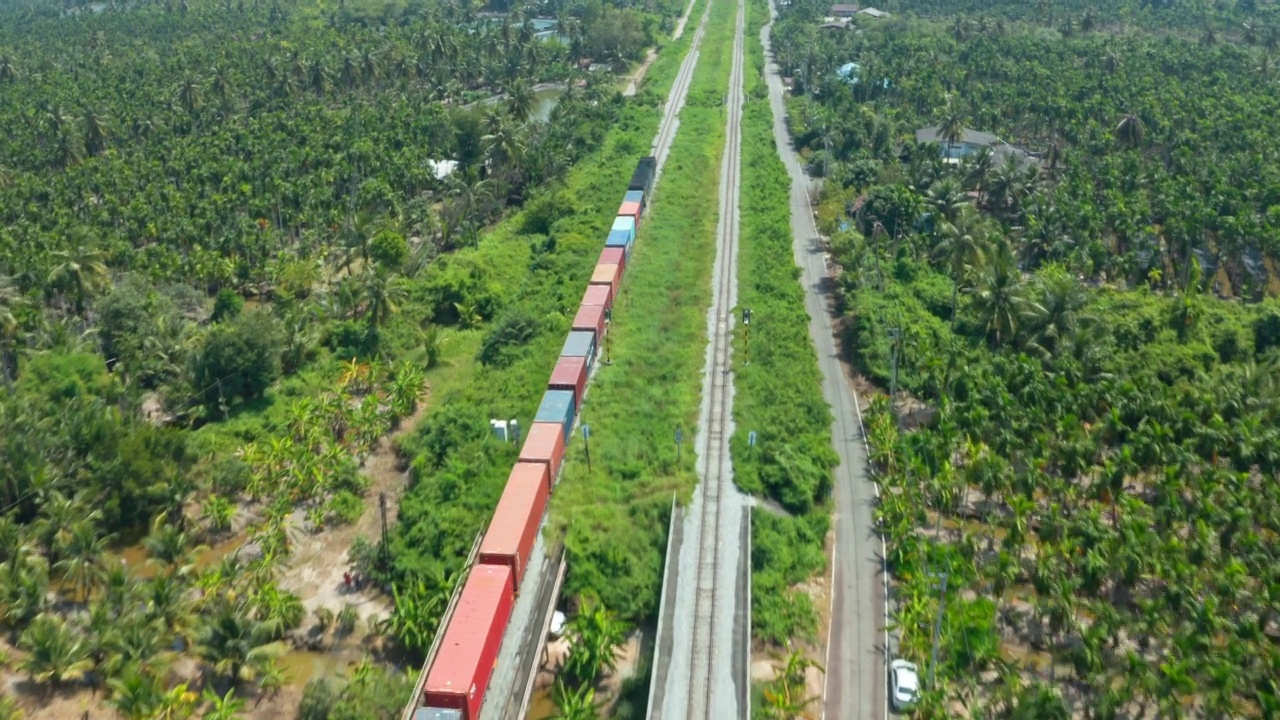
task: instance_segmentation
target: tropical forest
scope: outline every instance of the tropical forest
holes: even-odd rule
[[[0,307],[0,718],[287,718],[360,720],[398,717],[475,538],[503,487],[496,469],[504,448],[488,440],[488,414],[466,396],[480,372],[532,367],[532,347],[567,330],[573,305],[562,278],[590,272],[594,238],[610,219],[593,204],[609,204],[644,148],[632,136],[656,115],[658,94],[638,84],[684,8],[682,3],[584,0],[530,4],[402,1],[191,0],[76,2],[21,0],[0,9]],[[469,461],[494,470],[459,503],[437,505]],[[618,635],[604,609],[582,618]],[[501,412],[529,413],[532,396],[513,399]],[[578,657],[578,674],[594,675],[594,659]]]
[[[1280,455],[1280,265],[1280,171],[1272,139],[1280,129],[1280,17],[1272,3],[1138,1],[884,2],[887,15],[832,22],[829,3],[795,0],[781,8],[773,48],[790,88],[788,129],[812,176],[824,178],[817,213],[831,253],[842,348],[857,373],[874,386],[865,424],[874,472],[884,491],[875,518],[886,539],[892,584],[888,615],[898,654],[917,663],[924,681],[917,716],[992,718],[1265,718],[1280,715]]]

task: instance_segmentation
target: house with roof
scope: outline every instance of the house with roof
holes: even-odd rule
[[[951,164],[957,164],[964,158],[977,153],[983,148],[988,148],[994,157],[1001,161],[1008,156],[1015,156],[1020,164],[1027,165],[1037,164],[1037,160],[1027,151],[1007,143],[993,134],[964,128],[962,135],[953,143],[947,142],[942,136],[939,125],[918,129],[915,134],[918,143],[935,143],[940,145],[944,161]]]
[[[855,4],[832,4],[830,11],[830,16],[837,18],[850,18],[857,14],[859,10],[859,6]]]
[[[859,10],[857,14],[866,16],[877,19],[881,19],[888,18],[891,14],[873,7],[870,7]]]

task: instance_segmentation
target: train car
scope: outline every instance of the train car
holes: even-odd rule
[[[546,463],[516,462],[479,548],[478,563],[493,565],[506,565],[513,573],[512,593],[518,593],[537,535],[545,509],[551,486]]]
[[[625,259],[629,259],[633,248],[634,240],[634,234],[626,232],[625,230],[610,231],[605,244],[606,249],[618,249],[623,251]]]
[[[642,209],[640,203],[632,201],[624,201],[620,206],[616,216],[621,217],[631,217],[635,222],[638,230],[641,222]]]
[[[575,400],[573,391],[557,390],[546,390],[535,417],[535,422],[542,423],[557,423],[562,425],[566,444],[571,436],[573,424],[576,416]]]
[[[612,307],[613,299],[613,288],[612,284],[590,284],[584,292],[583,298],[580,305],[598,305],[606,307],[607,309]]]
[[[646,205],[646,199],[644,191],[640,190],[628,190],[624,196],[624,202],[634,202],[639,203],[643,212]]]
[[[628,187],[628,191],[640,191],[644,193],[644,197],[648,198],[651,194],[656,172],[656,157],[648,156],[639,160]]]
[[[573,331],[588,331],[594,334],[595,346],[599,347],[602,342],[606,330],[605,321],[605,309],[601,306],[580,306],[575,316],[572,326]]]
[[[486,689],[492,675],[503,636],[510,618],[514,598],[512,590],[514,586],[512,569],[504,565],[477,564],[471,570],[446,630],[423,689],[423,709],[458,711],[457,720],[478,720]]]
[[[563,461],[565,449],[565,438],[562,425],[557,423],[546,423],[534,422],[530,427],[518,458],[520,462],[541,463],[547,466],[551,484],[554,485]]]
[[[620,216],[615,217],[610,234],[621,231],[627,233],[628,239],[634,242],[637,227],[635,218],[630,216]]]
[[[590,282],[590,286],[602,285],[610,287],[610,301],[616,296],[620,286],[622,275],[622,266],[615,264],[598,264],[593,272]]]
[[[584,357],[589,366],[594,362],[597,348],[594,333],[590,331],[571,331],[568,335],[560,353],[561,357]]]
[[[548,384],[548,389],[555,390],[568,391],[572,393],[576,409],[580,412],[588,378],[588,367],[584,358],[576,357],[560,357],[553,371]]]
[[[610,247],[606,246],[601,253],[597,264],[616,264],[622,267],[624,274],[627,257],[627,253],[624,247]]]

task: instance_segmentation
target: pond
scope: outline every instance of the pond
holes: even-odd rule
[[[553,110],[567,89],[562,85],[547,84],[538,86],[533,93],[534,98],[529,120],[539,122],[547,122]],[[484,105],[488,105],[500,102],[505,99],[505,95],[497,95],[478,102]]]

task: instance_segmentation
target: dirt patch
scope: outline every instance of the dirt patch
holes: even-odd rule
[[[323,606],[336,614],[348,604],[355,608],[363,622],[375,617],[385,617],[392,610],[390,600],[377,588],[370,586],[360,588],[346,583],[346,574],[352,570],[347,551],[356,537],[363,537],[374,543],[381,535],[380,493],[387,496],[388,524],[394,524],[398,512],[399,500],[409,476],[401,469],[394,441],[412,430],[426,413],[427,403],[421,402],[413,415],[403,420],[398,430],[380,439],[375,449],[367,459],[362,472],[371,482],[365,497],[364,512],[358,521],[349,525],[330,527],[314,533],[300,532],[293,538],[294,548],[291,558],[279,577],[279,586],[299,596],[310,615]],[[303,526],[303,512],[295,511],[295,527]]]
[[[656,50],[650,48],[646,58],[640,66],[633,72],[623,93],[624,96],[629,97],[636,95],[639,87],[647,71],[651,65],[658,57]]]

